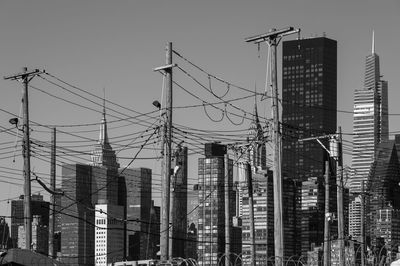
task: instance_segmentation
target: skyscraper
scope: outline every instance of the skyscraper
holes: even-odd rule
[[[319,188],[315,183],[324,184],[325,162],[328,158],[328,154],[316,140],[312,141],[299,142],[299,139],[336,133],[337,124],[337,41],[324,37],[287,41],[283,42],[282,83],[282,138],[282,172],[284,176],[293,181],[303,182],[303,187],[309,187],[316,195],[307,196],[300,194],[295,182],[292,191],[293,199],[283,201],[284,212],[290,220],[293,216],[293,222],[284,224],[285,233],[284,246],[286,255],[300,255],[300,251],[304,255],[315,246],[320,246],[323,242],[323,230],[319,227],[314,227],[315,224],[323,224],[324,216],[323,203],[325,199],[324,190]],[[327,139],[321,139],[323,146],[329,147]],[[330,182],[335,185],[335,178],[333,174]],[[337,187],[331,186],[331,196]],[[285,190],[289,187],[283,186],[283,192],[286,196]],[[331,213],[336,211],[332,203]],[[314,207],[307,207],[312,203]],[[289,245],[293,248],[288,251]],[[335,202],[335,197],[330,200]],[[310,202],[300,202],[301,200]],[[291,211],[289,216],[287,211]]]
[[[377,147],[379,143],[388,140],[388,88],[387,81],[381,80],[380,70],[379,57],[375,52],[375,43],[373,34],[371,54],[366,57],[364,85],[364,88],[355,90],[354,102],[353,141],[352,167],[353,173],[349,181],[348,180],[350,193],[357,193],[361,192],[361,183],[364,181],[365,188],[367,183],[372,164],[376,158]],[[356,214],[360,212],[361,202],[353,197],[350,201],[351,206],[349,216],[349,234],[358,238],[361,234],[360,228],[361,220],[361,216]]]
[[[305,255],[315,247],[321,246],[323,242],[323,227],[314,225],[323,224],[325,215],[323,207],[325,198],[324,189],[318,189],[318,184],[324,184],[325,162],[329,156],[317,140],[300,142],[299,139],[336,133],[337,117],[336,111],[337,97],[337,41],[324,37],[287,41],[283,42],[282,80],[282,119],[283,123],[282,130],[282,172],[284,176],[303,185],[303,189],[308,188],[312,195],[300,193],[298,186],[294,185],[293,199],[284,201],[283,208],[292,211],[287,217],[295,216],[292,222],[284,224],[286,235],[284,241],[286,255]],[[327,139],[321,139],[323,146],[329,147]],[[331,185],[335,184],[335,175],[330,178]],[[331,186],[331,196],[337,187]],[[283,193],[286,194],[287,187],[283,186]],[[289,243],[292,247],[292,251],[287,250]],[[331,212],[335,211],[332,204]],[[335,202],[336,197],[330,199]]]
[[[152,244],[153,239],[151,233],[151,224],[154,223],[154,217],[152,217],[150,212],[152,207],[151,195],[152,193],[152,173],[151,169],[145,168],[121,168],[119,172],[121,184],[120,185],[120,190],[122,197],[120,197],[123,202],[119,203],[125,207],[126,222],[125,249],[125,255],[128,260],[142,260],[152,258],[154,254],[151,254],[148,249]]]
[[[120,181],[118,174],[118,165],[116,155],[109,142],[107,128],[105,106],[104,104],[100,130],[99,139],[93,151],[91,165],[77,164],[67,164],[62,166],[62,189],[65,194],[61,202],[62,209],[61,224],[61,245],[62,261],[68,263],[75,265],[94,265],[95,251],[95,205],[99,202],[108,204],[108,208],[116,206],[122,201],[119,197]],[[119,240],[123,243],[123,239]]]
[[[364,85],[364,88],[355,90],[354,102],[353,141],[352,169],[354,173],[351,177],[349,184],[350,192],[361,192],[361,181],[367,182],[369,172],[376,155],[377,146],[380,142],[388,140],[388,88],[387,81],[381,81],[379,57],[375,52],[375,43],[373,38],[372,45],[372,53],[366,57]]]
[[[298,142],[298,139],[335,133],[337,126],[337,41],[323,37],[315,38],[287,41],[283,41],[282,108],[283,134],[282,165],[284,175],[297,180],[303,181],[313,176],[322,177],[324,173],[324,162],[327,157],[327,153],[317,141]],[[329,147],[327,140],[321,140],[325,146]]]
[[[225,188],[228,188],[229,194],[230,202],[235,203],[235,195],[232,188],[233,184],[233,160],[225,158],[226,150],[226,146],[213,143],[208,143],[205,148],[206,158],[199,158],[198,165],[199,201],[198,216],[199,214],[198,245],[198,264],[204,266],[218,265],[219,260],[225,252],[225,196]],[[235,204],[230,204],[229,217],[230,222],[229,227],[232,233],[232,220],[235,210]],[[234,252],[232,248],[235,244],[231,233],[231,252]],[[224,171],[228,168],[228,172]]]

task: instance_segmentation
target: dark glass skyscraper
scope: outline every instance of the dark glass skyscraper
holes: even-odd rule
[[[337,41],[323,37],[315,38],[287,41],[283,42],[282,80],[282,132],[283,136],[282,163],[283,176],[291,180],[301,182],[303,187],[301,196],[297,192],[293,194],[293,201],[285,200],[283,209],[290,209],[287,203],[292,202],[290,206],[301,206],[301,208],[296,207],[292,213],[295,217],[292,223],[285,223],[285,234],[292,237],[284,237],[284,247],[287,255],[289,246],[296,248],[290,251],[291,255],[299,255],[300,251],[304,255],[309,251],[323,243],[323,227],[314,226],[324,223],[324,189],[318,189],[318,184],[323,184],[325,169],[325,162],[328,158],[327,153],[316,140],[311,141],[299,142],[299,139],[336,133],[337,124]],[[335,203],[335,175],[331,175],[331,202]],[[310,186],[312,181],[312,189],[313,197],[309,197],[308,191],[304,197],[304,190]],[[325,147],[329,147],[328,139],[320,139]],[[335,212],[335,204],[330,204],[330,211]],[[287,187],[283,187],[283,193],[287,194]],[[301,240],[301,250],[297,241]],[[309,201],[315,201],[312,205]]]
[[[337,41],[323,37],[288,41],[283,42],[282,104],[283,108],[282,114],[283,128],[283,175],[302,181],[314,176],[322,177],[324,173],[324,161],[327,156],[325,151],[317,141],[298,142],[298,139],[326,134],[335,133],[337,126]]]

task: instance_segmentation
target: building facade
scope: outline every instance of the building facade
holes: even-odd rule
[[[285,177],[294,182],[293,199],[284,202],[283,209],[291,210],[294,217],[293,224],[287,224],[284,229],[286,235],[284,241],[287,256],[298,255],[307,255],[307,251],[313,251],[315,246],[320,246],[323,242],[323,232],[319,226],[324,220],[324,209],[321,210],[325,199],[324,189],[320,189],[317,184],[324,184],[325,163],[328,159],[328,154],[317,140],[300,142],[299,139],[313,137],[335,133],[337,128],[337,41],[324,37],[287,41],[283,42],[282,81],[282,139],[282,172]],[[334,168],[331,168],[332,196],[336,190],[335,183]],[[323,145],[329,148],[328,139],[321,139]],[[300,195],[299,185],[305,185]],[[284,207],[290,201],[291,206]],[[312,187],[310,182],[317,182]],[[283,190],[285,195],[286,186]],[[335,208],[329,211],[334,212]],[[289,246],[293,247],[289,250]]]
[[[124,242],[122,241],[124,238],[124,207],[110,204],[96,204],[95,222],[96,226],[95,231],[95,266],[106,266],[118,261],[123,260],[124,250]]]
[[[324,167],[327,156],[326,152],[317,141],[298,142],[299,139],[335,133],[337,128],[337,41],[324,37],[287,41],[283,41],[282,107],[283,134],[282,161],[282,171],[285,176],[302,181],[307,180],[310,176],[321,177],[325,174]],[[329,147],[327,140],[321,140],[325,146]]]
[[[150,234],[150,223],[152,218],[150,214],[152,203],[151,197],[152,191],[152,173],[151,169],[145,168],[120,168],[119,173],[121,182],[120,187],[121,195],[126,195],[120,199],[124,202],[119,203],[125,207],[126,222],[125,249],[125,254],[128,260],[142,260],[152,258],[154,258],[154,254],[151,254],[148,250],[148,244],[153,238]]]
[[[354,198],[358,196],[354,193],[360,193],[362,180],[366,184],[371,170],[371,166],[376,158],[377,147],[380,142],[384,142],[388,140],[389,121],[388,120],[388,88],[387,81],[381,80],[379,56],[375,52],[375,43],[373,37],[371,54],[366,57],[364,84],[364,88],[355,90],[354,98],[353,143],[352,166],[353,173],[349,181],[349,189],[353,196],[350,201],[353,207],[349,210],[360,214],[360,211],[354,208],[356,205],[351,201],[360,201]],[[355,237],[360,237],[361,233],[361,217],[354,213],[350,213],[349,218],[349,234]]]
[[[18,246],[19,233],[18,231],[19,226],[24,226],[24,197],[25,196],[21,195],[18,200],[11,200],[11,236],[13,247],[25,248],[25,246]],[[33,194],[31,197],[31,209],[32,217],[36,216],[40,217],[41,225],[48,227],[49,223],[49,213],[50,203],[43,200],[43,195],[37,194]],[[48,238],[48,234],[41,236]]]
[[[225,246],[226,242],[225,237],[225,187],[229,192],[230,202],[235,202],[235,195],[233,189],[233,161],[226,156],[226,146],[213,143],[208,143],[205,148],[205,158],[199,158],[198,165],[199,202],[198,215],[199,219],[198,230],[198,261],[199,265],[218,265],[218,262],[225,253]],[[235,204],[230,204],[230,208],[228,212],[229,218],[229,230],[233,233],[232,219],[235,214]],[[231,252],[234,253],[234,239],[230,239]]]
[[[376,159],[371,168],[368,184],[366,188],[368,192],[367,204],[369,213],[368,218],[369,234],[366,234],[370,237],[372,246],[376,246],[377,239],[383,239],[385,244],[400,246],[400,230],[399,226],[400,200],[399,196],[400,192],[400,165],[398,155],[397,146],[394,140],[391,140],[378,144],[377,149]]]

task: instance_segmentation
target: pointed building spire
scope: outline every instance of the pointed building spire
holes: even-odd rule
[[[375,52],[375,40],[374,29],[372,32],[372,54],[376,53]]]
[[[107,129],[106,114],[105,101],[106,103],[105,96],[105,89],[103,89],[104,96],[103,97],[103,109],[98,143],[96,144],[91,157],[92,161],[91,164],[95,166],[106,167],[109,169],[113,169],[115,170],[119,168],[119,165],[117,161],[116,154],[113,150],[109,142]]]
[[[257,103],[257,89],[256,84],[255,82],[254,95],[254,112],[255,120],[258,124],[259,120],[258,116]]]
[[[104,145],[109,143],[107,129],[106,115],[105,100],[105,88],[103,88],[103,110],[101,123],[100,128],[99,140],[98,141],[99,143]]]

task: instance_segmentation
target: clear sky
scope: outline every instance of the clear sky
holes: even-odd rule
[[[70,1],[38,0],[33,1],[1,0],[0,5],[0,74],[4,76],[20,72],[23,67],[45,69],[48,73],[81,89],[73,88],[50,76],[36,77],[31,81],[30,95],[30,117],[32,121],[44,125],[57,125],[58,129],[71,134],[58,133],[59,146],[70,150],[60,148],[58,162],[89,162],[89,154],[98,136],[103,91],[105,87],[107,102],[110,140],[113,146],[119,153],[121,165],[127,165],[134,156],[158,123],[154,118],[142,116],[145,121],[137,121],[135,111],[146,114],[155,110],[151,102],[162,98],[162,76],[151,69],[165,64],[165,44],[170,41],[178,52],[210,73],[252,91],[256,83],[258,93],[264,92],[267,48],[262,44],[259,54],[256,46],[244,42],[244,38],[266,32],[271,28],[296,27],[302,29],[302,38],[325,35],[338,41],[338,111],[338,123],[345,134],[345,139],[351,142],[353,103],[353,90],[361,87],[363,82],[365,56],[371,52],[372,30],[375,30],[376,49],[381,61],[381,72],[389,83],[390,133],[400,132],[399,120],[400,108],[398,104],[400,84],[399,66],[400,58],[400,2],[396,0],[292,0],[251,0],[247,1],[229,0],[205,0],[199,1],[177,0],[156,1],[152,0],[108,1],[104,0]],[[174,106],[185,107],[174,110],[174,121],[183,132],[186,126],[193,152],[200,152],[201,138],[210,140],[213,136],[203,134],[217,130],[230,130],[228,139],[236,139],[243,135],[249,126],[248,118],[240,125],[233,125],[228,118],[239,124],[244,113],[228,105],[227,111],[233,113],[218,123],[210,121],[202,107],[187,107],[205,102],[219,102],[218,98],[209,93],[205,88],[209,88],[208,76],[192,67],[175,55],[174,61],[206,87],[199,85],[178,68],[174,70],[174,79],[192,94],[174,86]],[[23,193],[22,162],[20,143],[14,148],[17,130],[3,131],[10,128],[8,120],[20,112],[22,83],[0,79],[0,215],[10,215],[10,206],[7,201]],[[32,170],[48,183],[50,129],[32,124],[33,149]],[[152,168],[157,180],[161,161],[143,158],[159,156],[159,143],[152,139],[131,166],[137,167],[144,166]],[[251,96],[251,93],[231,87],[224,100]],[[237,107],[251,114],[253,107],[253,99],[231,102]],[[211,79],[211,86],[216,95],[223,95],[227,88],[226,84]],[[259,102],[259,111],[266,119],[270,117],[267,101]],[[196,175],[196,156],[192,156],[189,173],[193,184]],[[214,119],[221,118],[221,112],[208,106],[208,115]],[[155,181],[154,196],[159,197],[159,181]],[[350,147],[345,158],[349,165]],[[59,179],[61,172],[59,166],[56,172]],[[84,91],[101,97],[96,98]],[[220,103],[217,108],[225,108]],[[184,139],[180,134],[176,139]],[[38,186],[34,183],[34,192]]]

